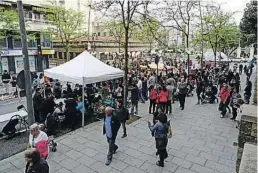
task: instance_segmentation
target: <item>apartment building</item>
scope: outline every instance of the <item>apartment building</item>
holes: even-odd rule
[[[33,38],[28,39],[28,48],[30,68],[31,72],[37,72],[42,71],[48,67],[48,56],[54,54],[54,49],[53,51],[52,47],[51,34],[41,32],[49,27],[47,23],[44,19],[44,14],[39,13],[38,10],[39,6],[24,3],[23,5],[26,24],[27,35],[33,35]],[[0,42],[0,58],[1,56],[0,73],[6,70],[15,74],[19,73],[23,68],[23,59],[21,38],[17,35],[15,35],[13,31],[8,31],[1,35]],[[10,1],[4,1],[0,3],[0,7],[2,7],[6,10],[12,10],[17,11],[17,6],[16,2]],[[19,28],[16,29],[19,30]]]

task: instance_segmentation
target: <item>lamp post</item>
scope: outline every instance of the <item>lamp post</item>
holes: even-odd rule
[[[155,57],[155,64],[157,65],[157,69],[156,80],[156,85],[158,82],[158,65],[160,58],[157,54]]]
[[[201,21],[201,25],[202,39],[202,47],[201,51],[202,49],[201,60],[201,69],[203,65],[203,59],[204,45],[203,31],[203,26],[202,15],[201,2],[200,0],[199,2],[200,16]]]

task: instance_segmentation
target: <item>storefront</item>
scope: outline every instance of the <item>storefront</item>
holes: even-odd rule
[[[49,61],[51,56],[55,54],[55,50],[51,49],[44,49],[44,51],[43,49],[41,53],[42,61],[42,66],[43,64],[42,69],[42,71],[46,69],[50,68],[50,66],[51,66]]]
[[[23,58],[22,50],[2,50],[4,51],[0,51],[1,59],[0,57],[1,63],[0,73],[1,73],[5,70],[12,73],[17,74],[24,69]],[[38,58],[38,51],[36,50],[28,50],[29,57],[30,71],[35,72],[39,71],[40,67],[39,69],[40,66],[45,66],[41,63],[39,63]]]

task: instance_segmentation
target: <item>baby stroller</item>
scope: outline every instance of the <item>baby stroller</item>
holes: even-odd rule
[[[202,96],[202,103],[209,103],[211,104],[215,102],[216,99],[218,103],[218,98],[214,95],[216,95],[218,91],[216,86],[210,86],[206,88],[205,91]]]
[[[58,125],[58,116],[53,113],[54,114],[50,114],[50,112],[47,116],[45,121],[44,124],[40,124],[41,130],[43,131],[49,136],[48,141],[48,145],[53,152],[55,152],[57,149],[56,150],[57,144],[54,140],[53,134],[55,134],[56,128]]]

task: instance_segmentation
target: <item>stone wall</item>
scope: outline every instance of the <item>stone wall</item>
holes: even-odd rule
[[[236,169],[238,173],[242,157],[244,146],[246,142],[250,143],[251,144],[257,145],[257,106],[251,105],[244,105],[243,108],[243,110],[240,122],[238,140],[238,145],[237,158]]]
[[[250,143],[245,143],[243,152],[240,166],[239,171],[239,173],[257,173],[257,145],[249,144]]]

